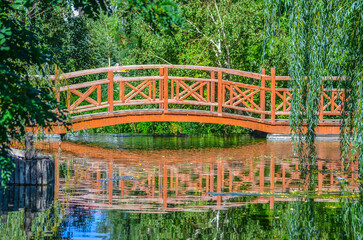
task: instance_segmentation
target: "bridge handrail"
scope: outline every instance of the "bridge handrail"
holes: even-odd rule
[[[83,76],[94,74],[102,73],[113,72],[128,70],[157,69],[161,68],[178,69],[199,70],[219,72],[241,76],[257,79],[259,79],[263,76],[269,77],[268,75],[264,75],[251,72],[244,71],[225,68],[211,67],[202,66],[186,65],[174,65],[163,64],[159,65],[135,65],[117,66],[101,68],[92,69],[72,72],[62,74],[58,77],[61,79],[65,78],[68,79]],[[50,75],[50,79],[54,79],[57,77],[54,75]]]
[[[326,76],[321,78],[323,79],[321,80],[326,81],[336,81],[343,80],[347,79],[344,77],[340,77],[336,76],[330,77]],[[291,77],[289,76],[276,76],[275,79],[277,81],[287,81],[291,80]],[[266,79],[267,80],[271,80],[271,76],[267,76]]]
[[[133,65],[117,66],[100,68],[92,69],[77,71],[61,74],[60,74],[59,78],[62,79],[64,78],[67,79],[94,74],[111,72],[115,72],[129,70],[155,69],[161,68],[180,69],[199,70],[219,72],[220,70],[222,73],[231,74],[256,79],[260,79],[263,77],[269,81],[273,78],[269,75],[262,74],[245,71],[238,70],[226,68],[212,67],[205,66],[185,65],[156,64],[157,65]],[[347,78],[335,76],[331,77],[325,76],[327,77],[323,77],[323,80],[331,80],[333,81],[344,80]],[[287,81],[291,80],[291,76],[275,76],[275,81]],[[49,78],[53,80],[56,78],[56,75],[50,75]]]

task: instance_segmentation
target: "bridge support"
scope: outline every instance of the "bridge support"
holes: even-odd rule
[[[292,137],[292,135],[290,134],[275,134],[267,133],[266,135],[266,139],[269,141],[291,141]],[[339,134],[317,134],[316,137],[316,141],[339,141]]]
[[[275,123],[275,114],[276,95],[276,91],[275,84],[276,86],[275,79],[275,68],[271,68],[271,122],[274,123]]]
[[[222,102],[223,88],[222,84],[223,86],[222,79],[222,73],[220,70],[218,73],[218,116],[222,116]]]
[[[256,130],[254,130],[249,134],[253,137],[260,138],[266,138],[268,134],[268,133]]]
[[[108,72],[108,78],[109,82],[108,87],[108,104],[109,104],[108,108],[108,112],[112,113],[113,111],[113,93],[114,89],[113,84],[113,72]]]
[[[169,96],[168,91],[168,68],[164,68],[163,72],[164,76],[164,113],[167,113],[168,109],[168,100]]]

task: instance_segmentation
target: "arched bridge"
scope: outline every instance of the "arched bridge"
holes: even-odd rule
[[[62,74],[57,73],[50,77],[61,85],[56,90],[56,96],[58,100],[66,105],[72,120],[74,131],[126,123],[150,121],[154,122],[163,121],[190,122],[212,123],[234,125],[270,133],[286,134],[290,132],[288,117],[291,107],[291,89],[287,88],[289,77],[285,76],[276,76],[274,67],[267,76],[264,69],[260,74],[237,70],[211,67],[179,65],[132,65],[93,69]],[[338,134],[340,123],[334,116],[340,115],[342,94],[335,89],[325,89],[321,98],[320,123],[317,128],[317,134]],[[65,133],[66,129],[56,127],[52,130],[56,133]]]

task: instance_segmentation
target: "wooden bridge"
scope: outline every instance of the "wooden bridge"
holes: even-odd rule
[[[260,74],[249,72],[222,68],[180,65],[132,65],[93,69],[62,74],[58,72],[50,78],[57,81],[56,94],[57,99],[67,107],[68,112],[71,116],[73,131],[134,122],[157,122],[166,121],[212,123],[234,125],[270,133],[286,134],[290,132],[288,117],[291,109],[291,97],[292,91],[288,87],[289,76],[276,76],[275,69],[271,68],[270,75],[266,74],[264,68]],[[340,121],[335,117],[340,114],[341,109],[342,93],[335,89],[324,89],[320,103],[320,122],[316,130],[317,134],[339,134]],[[53,132],[58,133],[64,133],[68,130],[61,127],[54,127]]]

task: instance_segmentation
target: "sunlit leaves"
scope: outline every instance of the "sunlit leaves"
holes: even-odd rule
[[[185,20],[182,15],[182,13],[178,7],[178,5],[172,0],[163,0],[159,1],[153,0],[128,0],[128,10],[135,12],[135,15],[141,17],[150,27],[154,33],[163,32],[169,34],[174,33],[177,29],[183,25]]]

